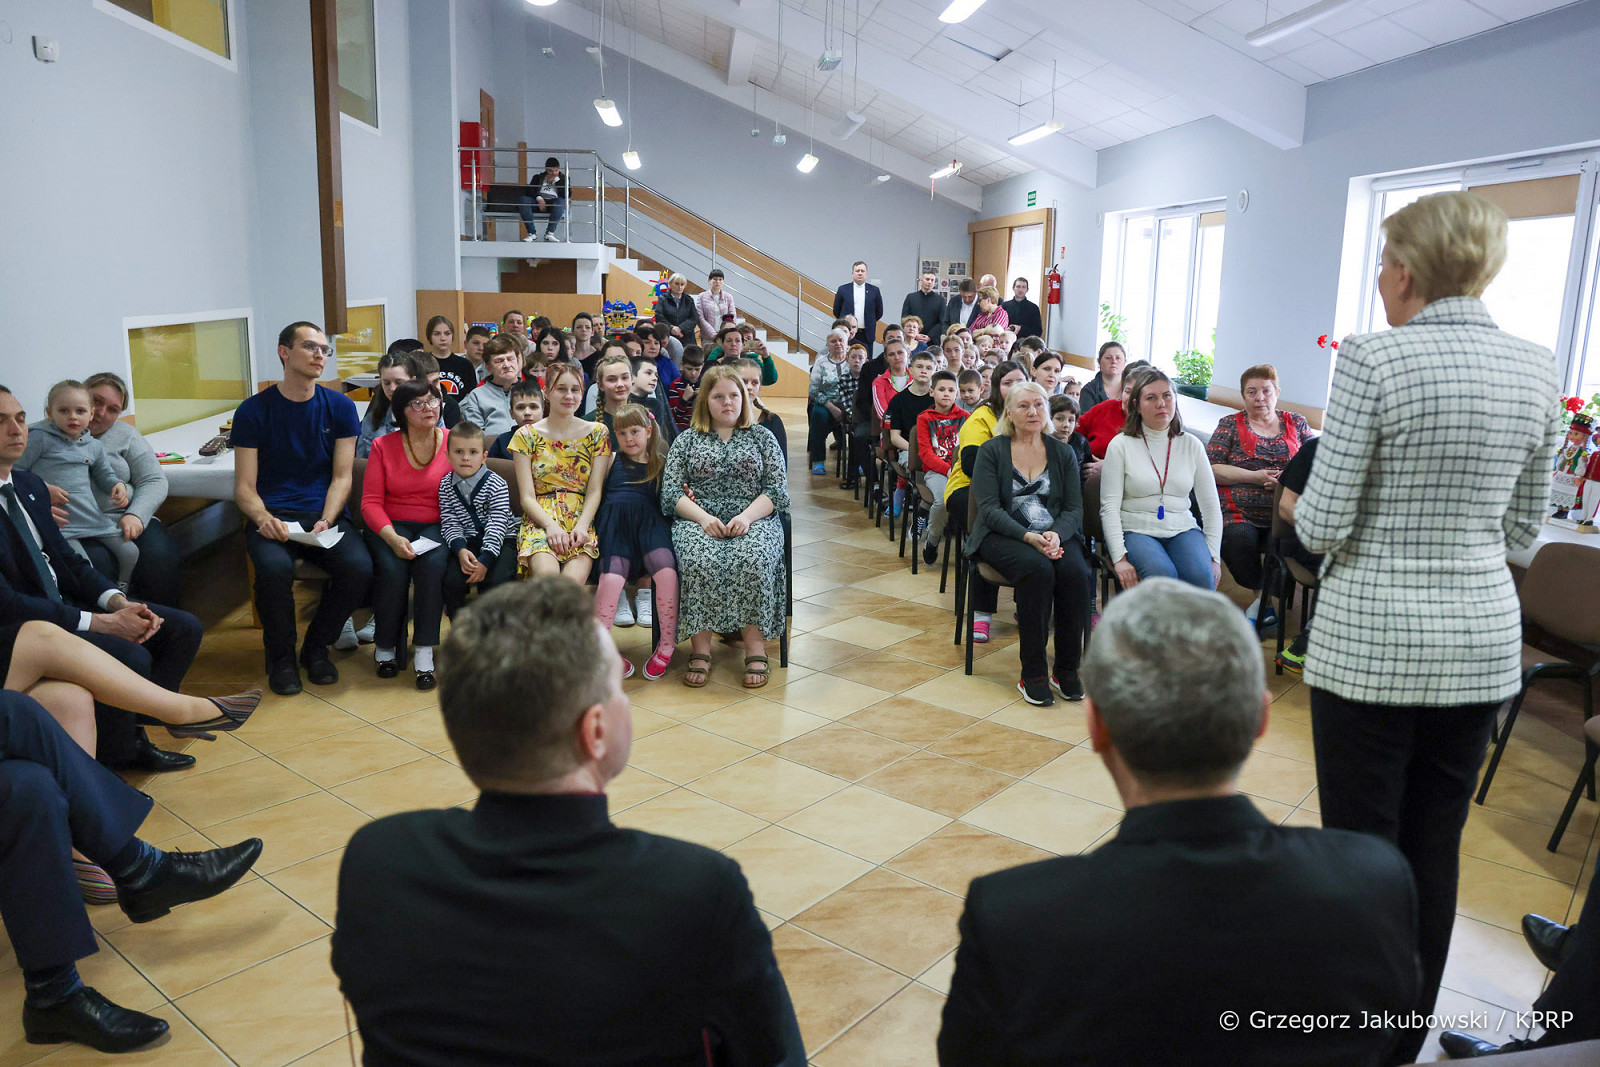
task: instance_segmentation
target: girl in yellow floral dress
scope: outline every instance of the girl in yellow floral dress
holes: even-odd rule
[[[519,573],[523,578],[535,573],[560,573],[583,585],[600,550],[592,529],[612,451],[606,426],[577,418],[585,386],[582,369],[570,363],[556,363],[546,373],[546,397],[551,415],[535,424],[519,428],[508,445],[515,464],[520,505],[525,517],[517,538]]]

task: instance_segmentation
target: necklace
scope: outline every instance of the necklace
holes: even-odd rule
[[[433,447],[426,462],[422,461],[418,456],[412,445],[411,438],[409,432],[404,434],[403,442],[408,455],[413,466],[419,469],[425,468],[437,456],[438,444],[437,430],[430,432],[430,439],[433,443]]]
[[[1167,441],[1167,449],[1165,465],[1158,475],[1161,496],[1164,500],[1166,483],[1170,466],[1170,459],[1172,443],[1170,434]],[[1147,436],[1144,440],[1153,471],[1156,469]],[[1157,520],[1164,520],[1164,502],[1158,502]]]

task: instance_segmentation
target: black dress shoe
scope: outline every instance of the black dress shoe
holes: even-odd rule
[[[169,1024],[164,1020],[122,1007],[108,1000],[91,987],[85,986],[60,1003],[45,1009],[23,1004],[23,1022],[26,1041],[33,1044],[77,1042],[106,1053],[126,1052],[150,1043],[168,1032]]]
[[[416,689],[420,691],[432,691],[436,686],[436,680],[434,672],[430,671],[417,671],[415,683]]]
[[[1440,1047],[1453,1059],[1476,1058],[1520,1051],[1525,1051],[1535,1047],[1533,1042],[1519,1039],[1514,1039],[1498,1045],[1466,1033],[1447,1030],[1440,1034]]]
[[[330,685],[336,683],[339,677],[337,667],[332,663],[326,647],[305,646],[300,655],[300,663],[306,670],[308,679],[313,683],[319,685]]]
[[[1570,954],[1571,928],[1540,915],[1531,913],[1522,916],[1521,929],[1527,945],[1542,965],[1552,971],[1556,971]]]
[[[388,660],[384,661],[379,661],[376,666],[376,673],[379,678],[390,679],[397,677],[399,672],[399,664],[397,660]]]
[[[263,844],[260,838],[252,838],[232,846],[200,852],[169,852],[145,885],[136,888],[118,885],[118,901],[125,914],[135,923],[148,922],[166,915],[175,906],[212,897],[228,889],[247,873],[260,855]]]
[[[290,655],[268,663],[268,676],[269,688],[278,695],[291,696],[302,692],[301,676],[294,657]]]
[[[115,766],[113,770],[152,773],[170,772],[194,766],[196,761],[194,756],[158,749],[141,729],[136,733],[135,752],[133,756]]]

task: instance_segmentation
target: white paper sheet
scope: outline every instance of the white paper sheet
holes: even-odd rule
[[[344,536],[344,532],[336,528],[331,528],[314,534],[305,530],[299,522],[290,522],[285,524],[289,534],[289,540],[298,543],[317,546],[325,549],[330,548],[337,544]]]

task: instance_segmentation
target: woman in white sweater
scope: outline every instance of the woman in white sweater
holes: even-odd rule
[[[1134,384],[1125,429],[1109,443],[1102,468],[1101,512],[1104,534],[1120,585],[1126,590],[1147,577],[1173,577],[1205,589],[1215,589],[1219,578],[1222,517],[1215,484],[1205,448],[1198,438],[1183,432],[1173,385],[1165,372],[1147,367]],[[1192,490],[1199,501],[1204,527],[1197,525],[1189,505]]]

